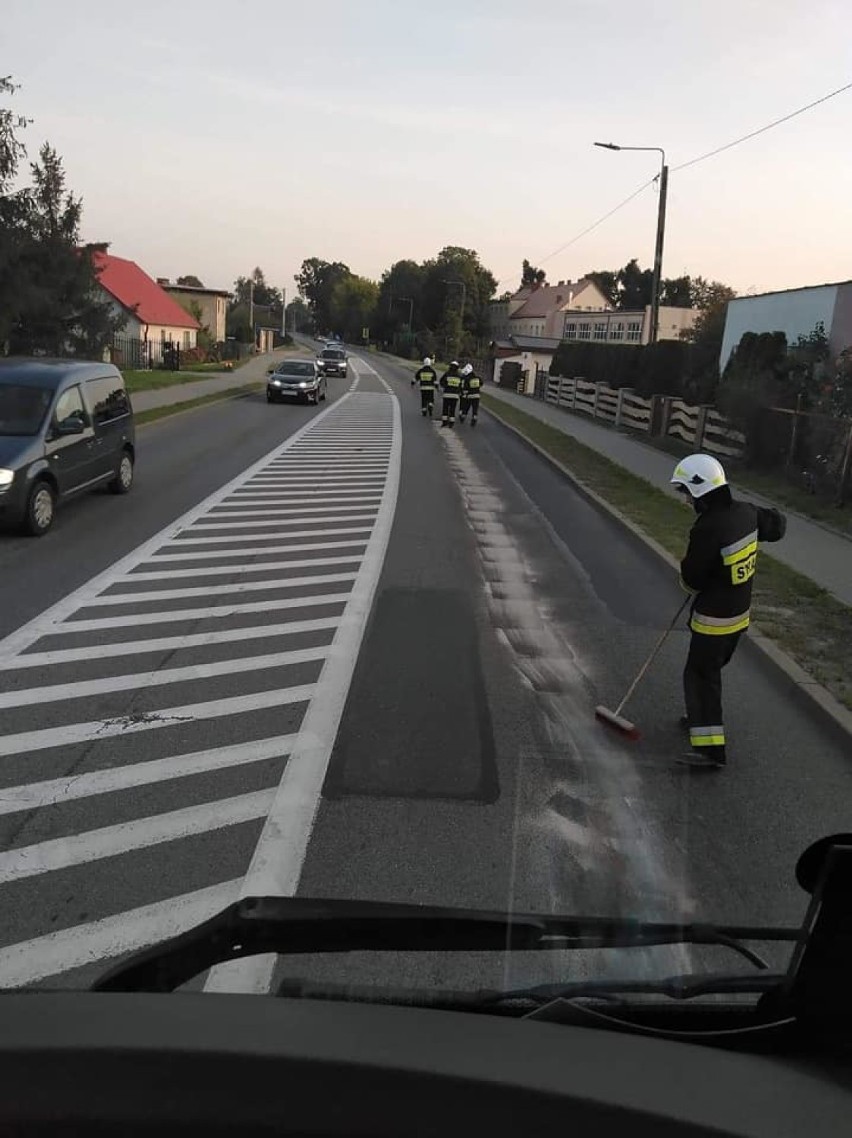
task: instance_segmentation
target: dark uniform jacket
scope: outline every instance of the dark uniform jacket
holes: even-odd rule
[[[450,367],[440,378],[440,386],[445,395],[450,396],[460,396],[462,384],[462,379],[457,368]]]
[[[469,398],[479,398],[482,380],[473,372],[463,377],[463,391],[465,396]]]
[[[419,383],[421,390],[434,390],[437,380],[437,374],[431,366],[422,366],[415,374],[415,380]]]
[[[694,632],[709,635],[724,635],[744,630],[749,625],[752,588],[759,542],[781,540],[786,530],[786,517],[776,509],[759,507],[732,498],[727,488],[712,492],[717,497],[697,519],[691,530],[687,552],[681,563],[681,581],[688,590],[695,593],[689,625]]]

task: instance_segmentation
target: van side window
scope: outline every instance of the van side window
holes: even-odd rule
[[[87,401],[92,409],[95,424],[103,424],[129,414],[130,407],[126,391],[121,377],[106,377],[87,381],[86,386]]]
[[[84,406],[79,386],[74,386],[62,393],[57,401],[52,423],[58,427],[65,423],[76,421],[81,422],[84,427],[88,427],[90,423],[88,414]]]

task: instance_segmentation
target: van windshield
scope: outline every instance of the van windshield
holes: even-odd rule
[[[37,434],[43,422],[53,396],[52,390],[26,385],[6,384],[0,383],[0,436],[31,436]]]

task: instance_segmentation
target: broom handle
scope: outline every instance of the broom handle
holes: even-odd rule
[[[653,649],[613,714],[618,716],[632,695],[641,680],[658,654],[668,636],[677,623],[686,607],[692,599],[691,595],[685,598],[669,625],[660,636]]]

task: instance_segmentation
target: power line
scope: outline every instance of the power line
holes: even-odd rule
[[[852,81],[812,102],[760,128],[742,136],[713,150],[672,168],[672,173],[682,170],[719,154],[770,130],[776,126],[782,124],[848,90],[852,89]]]
[[[717,155],[764,133],[790,120],[852,88],[852,81],[786,115],[719,147],[672,168],[669,173],[678,172]],[[543,264],[566,250],[606,221],[656,181],[660,175],[655,175],[609,211],[544,258],[538,258],[537,263]],[[516,274],[496,282],[499,286],[514,278]]]
[[[660,175],[656,175],[636,189],[626,198],[595,221],[558,248],[543,258],[536,258],[537,264],[543,264],[567,249],[611,217],[635,198],[657,180]],[[504,278],[497,282],[498,286],[513,278],[518,274],[514,273],[510,277]]]

